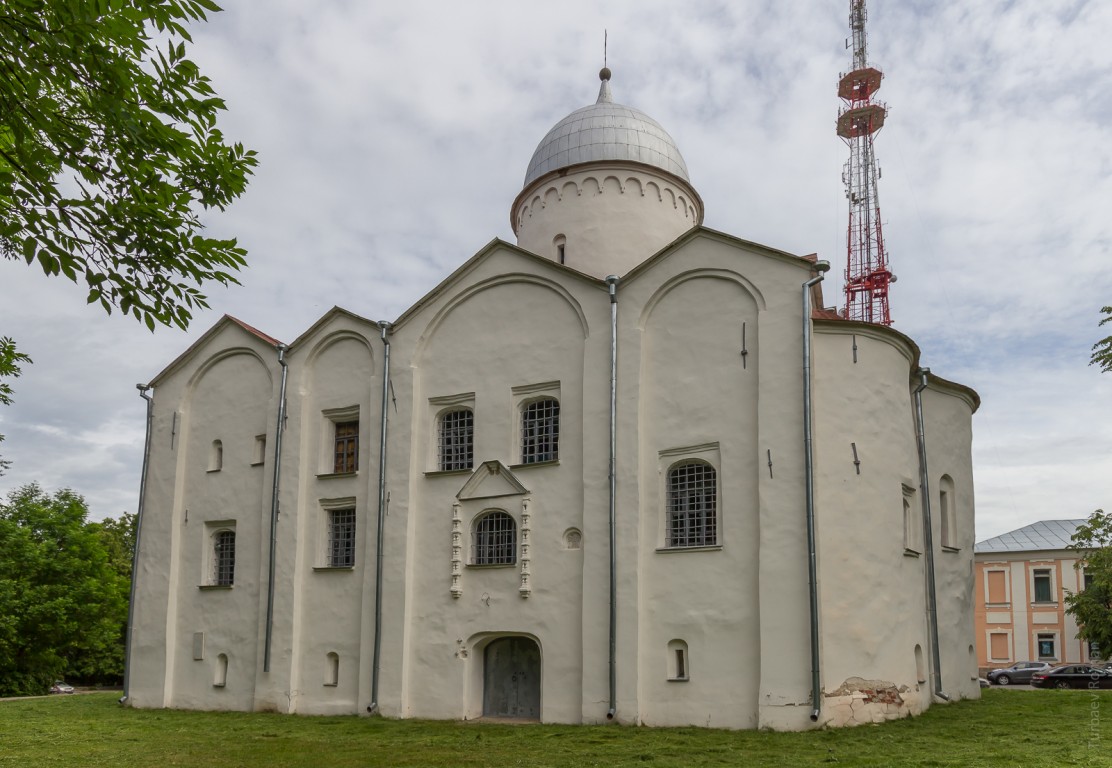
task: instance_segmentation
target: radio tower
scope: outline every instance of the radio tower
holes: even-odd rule
[[[868,65],[866,50],[866,15],[865,0],[850,0],[850,22],[853,50],[853,70],[841,77],[837,94],[845,103],[839,114],[837,132],[850,148],[850,156],[844,167],[843,176],[849,208],[845,281],[846,304],[843,315],[849,319],[891,326],[888,296],[889,286],[897,280],[889,270],[884,243],[877,184],[879,176],[873,147],[874,135],[883,127],[887,111],[885,103],[872,100],[872,95],[879,89],[883,75],[880,71]]]

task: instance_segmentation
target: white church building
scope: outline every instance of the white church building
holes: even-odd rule
[[[844,320],[821,304],[824,264],[703,227],[703,203],[672,138],[650,116],[614,102],[605,68],[598,100],[560,120],[538,145],[510,214],[517,244],[493,240],[394,321],[380,323],[335,307],[288,345],[227,316],[150,382],[148,437],[125,699],[132,706],[459,719],[506,717],[554,722],[798,729],[879,721],[918,713],[939,701],[979,696],[974,645],[971,424],[977,393],[922,369],[917,344],[892,328]]]

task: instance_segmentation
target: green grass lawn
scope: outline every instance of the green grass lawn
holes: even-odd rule
[[[0,702],[0,768],[54,766],[246,767],[453,766],[703,766],[1112,766],[1112,692],[995,690],[985,690],[983,700],[933,706],[924,716],[874,726],[795,733],[603,726],[512,725],[348,717],[322,717],[126,709],[116,704],[117,693],[104,693]]]

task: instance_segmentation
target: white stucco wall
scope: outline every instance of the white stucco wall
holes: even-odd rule
[[[391,373],[378,710],[389,717],[471,718],[482,714],[483,649],[493,638],[520,634],[538,643],[542,661],[541,720],[553,722],[605,722],[608,706],[609,539],[608,506],[610,302],[604,282],[495,242],[401,317],[391,332]],[[625,276],[618,285],[617,634],[617,721],[629,723],[794,729],[811,727],[808,588],[803,459],[801,288],[812,268],[802,259],[700,228]],[[363,714],[372,701],[376,535],[383,348],[377,324],[335,309],[291,345],[280,496],[271,669],[263,672],[270,501],[280,370],[273,346],[227,320],[157,379],[152,463],[141,556],[132,703],[139,705]],[[918,711],[930,701],[918,688],[914,645],[927,655],[923,560],[903,553],[902,486],[919,487],[909,376],[915,347],[894,331],[857,330],[858,363],[845,324],[826,322],[815,336],[815,421],[823,689],[832,700],[851,678],[888,681],[908,699],[895,712]],[[963,625],[972,554],[971,402],[962,388],[941,383],[925,392],[933,476],[953,480],[959,546],[939,556],[944,686],[965,696],[972,613]],[[664,476],[671,465],[689,457],[714,465],[718,480],[718,541],[697,551],[665,551]],[[521,403],[544,394],[560,401],[559,462],[521,466],[519,418]],[[467,566],[472,520],[491,508],[513,515],[521,535],[518,563],[507,567]],[[439,472],[435,462],[436,415],[461,404],[475,411],[474,471]],[[231,590],[198,590],[205,549],[196,532],[207,521],[236,520],[237,581]],[[357,510],[357,555],[352,569],[321,569],[323,507],[349,499]],[[355,412],[360,422],[358,471],[337,476],[330,473],[330,414]],[[687,644],[688,680],[668,680],[669,642]],[[233,459],[265,433],[268,451],[261,466]],[[213,438],[224,440],[226,467],[212,474],[203,465]],[[228,684],[213,688],[211,659],[229,654]],[[193,632],[206,632],[206,659],[192,660]],[[324,685],[329,653],[339,656],[338,685]],[[462,560],[453,566],[453,531],[460,533]],[[581,548],[567,548],[567,531],[581,532]],[[862,473],[853,466],[849,442],[857,442]],[[836,700],[820,721],[834,723]]]

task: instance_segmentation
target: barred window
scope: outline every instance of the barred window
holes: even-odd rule
[[[327,564],[331,567],[352,567],[355,563],[355,546],[356,514],[354,508],[328,510],[328,549]]]
[[[335,423],[334,456],[333,472],[337,474],[356,472],[358,467],[358,450],[359,420]]]
[[[521,422],[522,448],[522,463],[526,464],[557,460],[558,456],[559,422],[559,402],[553,398],[546,398],[526,404],[523,408]]]
[[[473,443],[474,439],[473,422],[473,411],[466,409],[445,412],[439,419],[438,441],[438,465],[440,470],[446,471],[470,469],[473,465]]]
[[[702,462],[686,462],[669,469],[667,481],[667,510],[666,547],[694,547],[715,545],[717,540],[716,500],[717,494],[715,468]]]
[[[216,533],[214,539],[213,564],[213,584],[217,586],[231,586],[234,582],[235,558],[235,531],[223,530]]]
[[[503,511],[495,511],[486,514],[477,520],[473,534],[472,565],[497,565],[514,564],[516,560],[516,525],[512,516]]]

